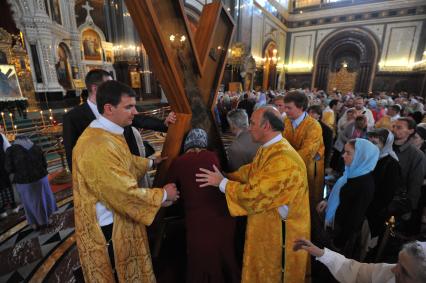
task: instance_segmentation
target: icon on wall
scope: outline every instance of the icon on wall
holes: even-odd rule
[[[14,65],[0,65],[0,98],[13,98],[22,97],[22,93],[19,84],[18,79]]]
[[[51,10],[52,20],[61,25],[62,25],[61,15],[60,6],[59,0],[51,0],[50,2],[50,6]]]
[[[101,39],[98,33],[91,29],[90,29],[83,31],[82,37],[83,47],[84,59],[87,60],[91,60],[98,61],[102,60],[101,51]]]

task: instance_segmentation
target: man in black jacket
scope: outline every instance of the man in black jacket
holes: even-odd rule
[[[324,148],[325,149],[324,154],[325,168],[328,168],[330,162],[331,152],[333,144],[333,130],[327,125],[323,122],[322,121],[322,110],[320,106],[318,105],[313,105],[308,108],[308,114],[319,122],[322,129]]]
[[[413,119],[406,117],[401,117],[394,122],[392,131],[395,138],[393,149],[398,157],[401,170],[402,181],[405,186],[405,194],[409,201],[407,205],[406,201],[404,206],[400,206],[401,202],[397,200],[391,201],[390,209],[393,215],[402,216],[396,218],[398,230],[409,236],[416,235],[420,226],[420,219],[418,219],[418,206],[421,193],[421,189],[425,175],[424,160],[424,156],[423,152],[416,148],[414,145],[410,144],[409,139],[416,129],[416,124]],[[404,191],[397,191],[396,193],[399,197],[404,195]],[[399,188],[403,189],[404,187]]]
[[[112,80],[111,74],[104,70],[100,69],[95,69],[90,71],[86,76],[85,81],[89,96],[86,102],[76,107],[63,116],[63,138],[67,161],[70,170],[72,170],[72,151],[79,137],[88,126],[94,120],[100,115],[97,109],[96,102],[96,95],[98,86],[105,81]],[[167,118],[163,121],[157,118],[143,115],[136,115],[132,125],[124,128],[124,135],[127,143],[132,154],[139,155],[139,150],[131,126],[140,129],[148,129],[163,132],[167,132],[168,125],[175,122],[175,115],[172,111]]]

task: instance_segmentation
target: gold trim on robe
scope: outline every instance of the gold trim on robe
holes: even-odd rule
[[[160,207],[164,193],[162,189],[144,189],[138,187],[137,180],[144,175],[148,168],[149,161],[145,158],[135,156],[131,154],[125,141],[124,136],[110,133],[102,129],[92,128],[87,128],[80,137],[73,151],[73,185],[76,238],[80,260],[86,282],[115,282],[104,236],[97,220],[96,211],[96,203],[100,202],[113,212],[114,218],[112,239],[114,248],[115,266],[119,282],[155,282],[145,226],[151,224]]]
[[[226,187],[226,197],[229,210],[232,216],[248,215],[243,263],[242,278],[243,283],[249,282],[276,283],[280,282],[293,283],[305,282],[305,274],[308,261],[308,256],[306,252],[294,252],[291,248],[295,239],[300,238],[310,239],[310,221],[309,200],[305,164],[297,153],[285,139],[267,147],[260,147],[252,163],[243,166],[237,171],[228,175],[229,181]],[[278,206],[287,205],[289,210],[287,219],[284,223],[286,229],[285,244],[282,240],[282,221],[278,212]],[[284,277],[282,271],[282,247],[284,243],[286,247],[285,252],[285,266]]]
[[[299,125],[299,126],[294,130],[290,119],[284,119],[284,130],[283,135],[299,154],[304,161],[306,166],[307,172],[310,195],[310,202],[312,207],[315,207],[323,198],[322,191],[323,193],[324,179],[324,152],[325,148],[323,142],[322,129],[318,121],[308,115]]]

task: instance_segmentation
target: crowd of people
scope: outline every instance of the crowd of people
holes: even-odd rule
[[[85,79],[90,94],[87,102],[71,111],[64,117],[64,138],[68,160],[72,164],[77,244],[85,282],[96,282],[100,280],[126,282],[138,280],[154,283],[155,279],[146,230],[162,207],[167,208],[179,202],[185,218],[187,282],[304,282],[311,279],[315,282],[332,282],[333,276],[343,282],[352,282],[360,276],[356,271],[349,277],[339,275],[354,264],[363,265],[356,260],[374,262],[381,258],[381,246],[386,245],[386,222],[391,216],[396,218],[396,231],[406,239],[422,239],[425,201],[423,182],[426,170],[423,148],[425,132],[417,112],[422,110],[420,99],[403,94],[392,96],[381,94],[365,97],[355,95],[294,90],[284,93],[252,93],[219,95],[215,111],[221,130],[235,135],[227,151],[228,164],[221,164],[216,150],[209,147],[207,131],[199,128],[190,129],[182,145],[182,155],[172,161],[167,174],[167,183],[161,188],[149,188],[149,184],[140,182],[148,170],[163,161],[166,157],[144,158],[142,143],[138,131],[150,117],[137,117],[135,94],[131,88],[114,80],[102,70],[92,70]],[[414,267],[424,266],[426,251],[424,242],[414,242],[402,250],[395,268],[377,266],[371,276],[382,275],[397,282],[405,273],[407,257],[413,282],[424,282],[425,271]],[[173,112],[163,121],[156,121],[154,128],[167,126],[177,120]],[[318,260],[310,262],[308,254],[316,256]]]
[[[8,140],[1,128],[0,133],[0,218],[4,220],[10,213],[14,214],[18,213],[22,205],[24,209],[27,222],[35,231],[48,226],[52,220],[50,217],[57,209],[56,201],[50,186],[45,155],[40,147],[32,142],[26,134],[17,134],[12,144]],[[21,205],[16,201],[12,183],[15,186]]]
[[[148,154],[139,129],[167,131],[168,126],[176,122],[176,115],[172,111],[165,120],[138,115],[134,91],[128,86],[112,79],[108,72],[94,69],[86,77],[89,99],[64,115],[63,134],[68,164],[72,171],[76,237],[81,266],[80,274],[86,282],[156,282],[146,227],[152,223],[160,210],[179,207],[185,218],[186,252],[186,282],[332,282],[336,279],[341,282],[426,282],[426,245],[423,241],[426,236],[426,196],[424,182],[426,174],[426,124],[423,120],[423,99],[406,93],[357,95],[305,90],[292,90],[285,92],[220,93],[214,112],[221,130],[235,136],[227,149],[227,163],[221,163],[215,148],[209,147],[206,129],[194,128],[189,130],[182,145],[182,154],[170,163],[166,185],[153,189],[146,173],[168,158]],[[0,153],[6,174],[13,173],[30,225],[43,226],[57,207],[48,185],[46,163],[41,150],[25,137],[18,137],[11,147],[3,138],[3,149]],[[378,263],[383,257],[383,248],[394,252],[396,265],[360,263]],[[401,252],[390,249],[389,231],[392,227],[393,236],[406,243]],[[6,193],[11,184],[2,184]],[[386,225],[395,218],[395,227]],[[29,168],[28,164],[37,164],[36,168]],[[317,259],[311,261],[309,253]],[[402,281],[408,276],[412,281]],[[34,199],[40,204],[35,208]]]
[[[383,257],[384,252],[380,245],[389,248],[393,240],[384,235],[392,216],[395,220],[395,242],[400,243],[415,239],[426,240],[426,188],[424,184],[426,173],[425,153],[426,131],[426,117],[424,109],[424,99],[408,93],[371,93],[367,95],[359,95],[351,93],[343,94],[336,91],[328,94],[323,91],[305,89],[282,92],[253,92],[238,93],[232,92],[220,93],[215,110],[217,122],[224,132],[228,131],[230,117],[236,111],[244,110],[248,114],[267,105],[273,105],[282,114],[284,125],[283,136],[302,157],[307,169],[311,218],[311,239],[316,244],[336,251],[349,258],[370,262],[375,262]],[[313,278],[322,281],[331,279],[321,274],[314,261],[312,268]],[[388,261],[391,253],[397,259],[397,250],[387,251]],[[236,156],[228,151],[228,158],[233,163]]]

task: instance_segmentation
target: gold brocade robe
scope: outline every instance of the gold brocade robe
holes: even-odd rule
[[[322,122],[326,124],[328,126],[333,130],[333,136],[337,135],[336,134],[336,125],[335,114],[333,110],[330,109],[328,110],[323,111]]]
[[[298,127],[294,130],[290,119],[284,119],[284,130],[283,135],[299,154],[301,156],[305,163],[307,171],[308,180],[310,195],[310,203],[313,209],[323,198],[324,174],[324,146],[322,133],[322,129],[318,121],[308,115],[307,115],[305,119],[300,123]]]
[[[392,126],[393,124],[390,117],[391,116],[385,115],[380,120],[376,122],[375,127],[376,128],[385,128],[391,131],[392,131]]]
[[[92,128],[87,128],[80,137],[73,151],[73,188],[75,211],[75,224],[77,244],[81,264],[86,282],[115,282],[104,236],[98,223],[96,213],[96,203],[100,202],[113,212],[114,218],[112,238],[114,248],[115,266],[119,282],[155,282],[146,232],[145,225],[150,225],[160,207],[164,193],[162,189],[138,189],[137,180],[145,174],[148,166],[148,160],[131,154],[125,141],[124,136],[110,133],[102,129]]]
[[[297,283],[304,282],[308,256],[306,252],[294,252],[292,248],[294,240],[302,237],[308,239],[310,235],[310,220],[309,201],[305,166],[301,158],[285,139],[264,148],[259,148],[253,162],[242,167],[237,171],[228,175],[229,180],[226,187],[226,198],[230,214],[234,216],[247,215],[247,227],[246,231],[242,275],[242,282],[271,283],[283,282],[288,283]],[[282,223],[286,224],[285,246],[285,270],[283,279],[282,272]],[[289,209],[287,220],[283,223],[277,210],[280,205],[287,205]]]

